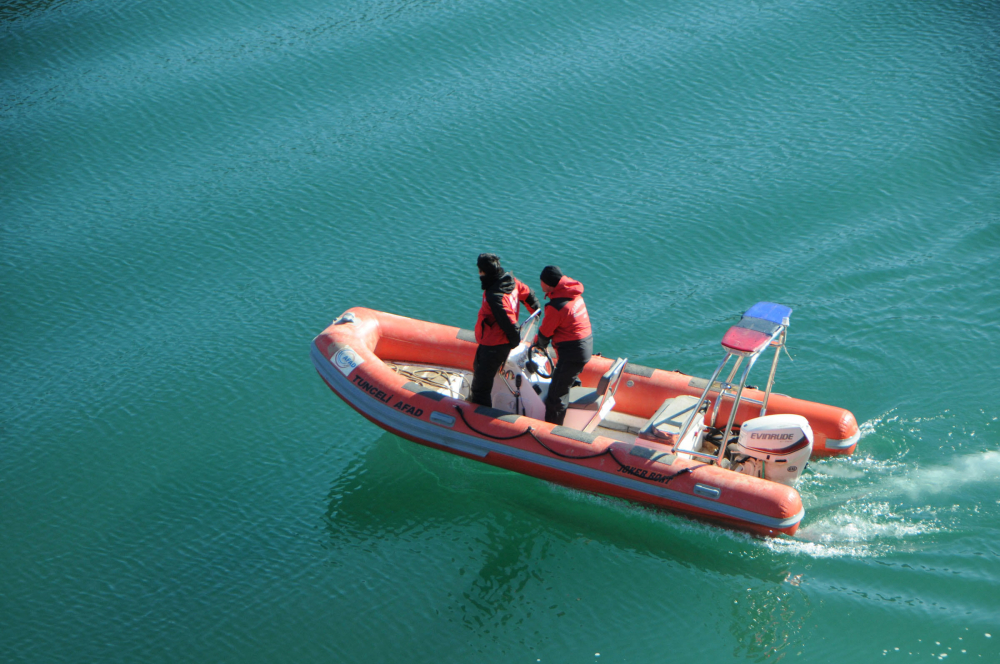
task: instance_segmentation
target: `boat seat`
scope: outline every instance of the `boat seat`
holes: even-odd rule
[[[622,379],[624,368],[627,362],[627,358],[618,358],[601,378],[596,388],[570,388],[569,402],[564,425],[586,431],[593,431],[614,407],[614,396]]]
[[[571,387],[569,394],[569,399],[568,408],[591,411],[595,411],[599,410],[602,395],[595,388],[575,387]]]
[[[600,379],[596,388],[574,387],[570,388],[568,408],[591,411],[595,411],[600,409],[602,399],[617,377],[619,381],[627,359],[618,359],[606,373]],[[617,389],[617,382],[615,382],[611,397]]]
[[[638,417],[615,411],[610,411],[602,420],[599,426],[603,429],[607,429],[637,436],[646,423],[648,419]]]
[[[694,410],[700,398],[688,395],[681,395],[676,397],[666,399],[648,421],[639,433],[639,437],[663,442],[676,443],[677,438],[694,415]]]

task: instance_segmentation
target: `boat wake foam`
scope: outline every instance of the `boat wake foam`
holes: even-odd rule
[[[966,455],[957,459],[951,464],[941,467],[918,467],[903,477],[893,477],[889,487],[890,493],[905,495],[912,499],[925,495],[937,494],[945,492],[952,493],[958,488],[962,486],[1000,479],[1000,451],[986,451],[979,453]]]
[[[790,549],[816,557],[838,557],[842,556],[863,557],[885,554],[902,540],[939,531],[938,526],[923,522],[914,522],[895,512],[885,502],[856,513],[846,512],[821,518],[800,528],[794,540],[784,540]]]
[[[954,497],[963,487],[1000,481],[1000,452],[991,450],[963,455],[940,467],[915,467],[897,460],[854,459],[850,460],[832,460],[820,466],[815,473],[812,489],[816,492],[815,500],[807,500],[807,512],[818,516],[806,520],[793,539],[777,540],[765,544],[773,549],[819,557],[883,555],[896,548],[904,541],[946,529],[938,514],[954,512],[956,505],[942,506],[924,503],[941,496]],[[856,487],[830,493],[827,486],[846,479],[853,481]],[[825,515],[816,512],[837,510]]]

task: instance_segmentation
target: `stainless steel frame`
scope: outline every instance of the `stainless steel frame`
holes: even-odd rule
[[[780,342],[775,347],[775,353],[771,367],[764,397],[761,406],[760,417],[765,416],[766,412],[767,404],[773,385],[776,369],[780,355],[781,350],[785,347],[785,342],[788,329],[783,326],[780,333]]]
[[[734,400],[717,455],[688,451],[680,452],[721,464],[724,458],[739,406],[744,401],[761,406],[759,417],[764,416],[772,389],[780,352],[785,346],[787,335],[787,324],[782,324],[775,332],[768,343],[756,353],[746,353],[727,349],[727,353],[710,378],[695,407],[695,413],[689,420],[677,440],[677,447],[684,440],[693,425],[710,393],[716,390],[718,394],[714,401],[710,422],[714,427],[722,400],[728,397]],[[771,365],[764,396],[762,400],[750,398],[743,399],[742,394],[750,371],[756,362],[770,346],[774,348],[775,355]],[[714,388],[716,380],[729,361],[734,356],[738,358],[725,382],[720,382],[718,388]],[[737,385],[731,384],[742,364],[744,359],[748,359],[747,365],[743,372]],[[735,389],[735,393],[730,392]]]

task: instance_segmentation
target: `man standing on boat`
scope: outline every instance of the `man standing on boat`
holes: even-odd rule
[[[592,356],[593,342],[590,320],[582,295],[584,288],[581,283],[564,275],[558,266],[545,266],[540,276],[541,287],[549,301],[545,307],[544,318],[535,343],[544,350],[552,342],[558,356],[558,361],[553,372],[546,400],[545,421],[562,426],[568,405],[570,388]]]
[[[510,351],[521,342],[517,324],[519,313],[519,305],[522,301],[531,314],[542,305],[530,288],[501,267],[499,256],[489,253],[482,253],[477,260],[481,285],[484,292],[475,330],[475,336],[478,346],[474,361],[474,373],[471,388],[470,401],[479,405],[492,406],[491,394],[496,374],[506,361]]]

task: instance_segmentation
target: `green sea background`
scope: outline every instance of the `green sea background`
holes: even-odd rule
[[[0,662],[457,662],[1000,661],[1000,4],[994,0],[628,1],[421,0],[12,0],[0,11]],[[605,497],[574,491],[413,444],[376,428],[331,393],[310,365],[310,341],[345,309],[358,305],[469,329],[481,301],[474,257],[490,250],[531,286],[550,262],[585,284],[597,352],[706,377],[721,358],[720,337],[753,302],[771,300],[795,309],[776,391],[851,409],[863,430],[855,456],[812,462],[799,485],[807,513],[796,537],[764,540]]]

